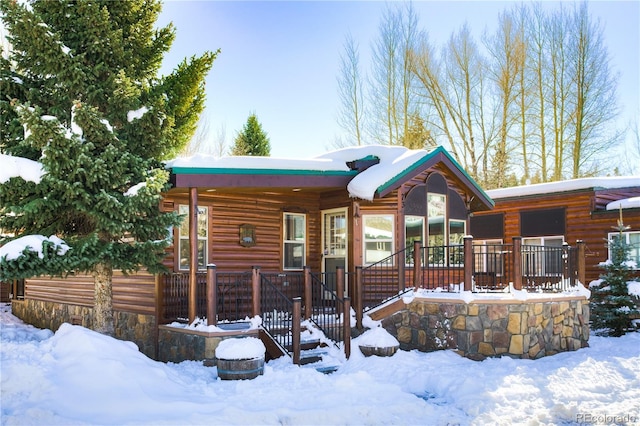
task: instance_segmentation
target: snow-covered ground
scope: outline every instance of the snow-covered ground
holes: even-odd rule
[[[504,358],[474,362],[447,351],[428,353],[398,351],[392,358],[362,357],[355,342],[352,357],[333,374],[326,375],[309,368],[300,368],[283,359],[267,362],[263,375],[253,380],[223,381],[218,379],[215,367],[204,367],[201,362],[188,361],[177,364],[156,362],[142,355],[132,343],[112,339],[79,326],[64,325],[55,333],[26,325],[10,313],[9,306],[3,306],[0,313],[1,389],[1,425],[14,425],[140,424],[147,425],[253,425],[274,424],[297,425],[376,425],[575,424],[579,423],[640,424],[640,332],[617,338],[591,337],[590,347],[533,361]]]

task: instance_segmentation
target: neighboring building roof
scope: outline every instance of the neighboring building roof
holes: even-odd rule
[[[605,177],[583,178],[561,181],[536,184],[490,190],[486,191],[487,195],[495,200],[507,198],[513,198],[525,196],[543,195],[591,189],[596,190],[621,188],[640,187],[640,176],[628,176],[624,177]]]
[[[606,205],[606,210],[617,210],[621,209],[640,208],[640,197],[632,197],[629,198],[618,200],[611,202]]]
[[[441,163],[449,169],[463,185],[473,192],[476,206],[484,209],[493,207],[493,202],[479,186],[449,154],[444,148],[438,147],[431,151],[410,149],[398,146],[366,145],[337,150],[309,159],[285,159],[269,157],[250,157],[242,156],[217,158],[210,156],[199,155],[187,158],[178,158],[167,163],[167,168],[171,169],[173,183],[177,186],[245,187],[296,186],[319,187],[323,186],[346,187],[351,196],[372,201],[376,196],[381,197],[396,189],[409,179],[437,163]],[[283,185],[281,177],[287,176],[287,185]],[[362,164],[367,164],[362,168],[356,167]]]

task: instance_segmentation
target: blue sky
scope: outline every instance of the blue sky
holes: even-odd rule
[[[350,32],[360,46],[362,67],[366,70],[371,45],[378,34],[379,21],[387,4],[381,1],[323,2],[291,1],[173,1],[165,1],[158,25],[164,25],[172,20],[177,30],[176,39],[164,62],[163,71],[167,72],[184,58],[208,50],[222,49],[207,79],[207,115],[212,139],[224,127],[226,131],[226,142],[229,147],[251,113],[255,113],[271,140],[271,156],[289,158],[314,156],[332,149],[334,140],[342,133],[336,121],[339,105],[336,79],[345,36]],[[621,122],[627,122],[640,114],[640,1],[594,1],[589,6],[592,16],[601,20],[613,67],[620,73],[619,90],[622,113]],[[478,36],[485,28],[492,29],[500,12],[515,4],[505,1],[418,1],[413,3],[420,19],[420,27],[427,30],[432,41],[438,46],[466,21]]]

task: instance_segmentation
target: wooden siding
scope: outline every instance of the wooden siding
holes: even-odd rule
[[[279,271],[283,269],[282,258],[283,212],[306,214],[307,239],[306,256],[306,264],[317,270],[320,266],[321,256],[320,244],[321,228],[319,193],[274,193],[264,194],[242,193],[199,193],[198,204],[209,208],[209,240],[208,263],[216,264],[219,271],[248,271],[254,266],[259,266],[264,271]],[[256,235],[256,245],[251,247],[244,247],[239,244],[239,227],[243,224],[255,225]],[[181,204],[189,204],[185,194],[170,192],[168,196],[174,203],[175,210]],[[177,248],[177,231],[174,242]],[[174,260],[174,270],[177,270],[177,264]]]
[[[94,284],[92,275],[79,274],[61,278],[42,277],[25,280],[25,298],[50,302],[92,307],[94,303]],[[114,271],[113,282],[113,309],[119,311],[154,315],[156,310],[155,301],[155,276],[145,272],[140,272],[135,274],[125,275],[118,271]]]
[[[586,284],[598,278],[603,271],[598,265],[608,258],[606,239],[609,232],[614,232],[612,227],[616,226],[619,215],[619,211],[592,210],[597,205],[602,206],[611,201],[611,197],[618,197],[623,194],[616,191],[609,191],[599,192],[600,201],[596,202],[596,193],[592,190],[585,190],[564,193],[495,200],[495,207],[493,211],[487,212],[478,212],[474,215],[504,213],[504,243],[510,243],[513,237],[521,236],[520,221],[520,212],[561,207],[565,207],[565,242],[574,246],[577,240],[585,241],[586,247]],[[632,231],[640,231],[640,209],[628,209],[623,212],[624,224],[630,226]],[[629,192],[624,192],[625,197],[631,196]],[[610,201],[604,202],[605,198]]]

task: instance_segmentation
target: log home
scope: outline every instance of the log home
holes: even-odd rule
[[[182,226],[173,230],[173,246],[164,260],[170,273],[156,276],[142,272],[135,275],[116,274],[112,283],[117,337],[136,342],[144,353],[157,358],[157,327],[177,319],[189,320],[206,315],[202,298],[207,266],[215,263],[219,280],[233,280],[246,290],[223,303],[234,303],[236,312],[251,312],[251,271],[257,267],[262,274],[270,274],[284,292],[288,286],[293,295],[301,285],[305,269],[326,275],[329,291],[336,290],[335,270],[345,270],[347,295],[357,267],[374,264],[404,250],[415,241],[426,241],[434,245],[458,244],[467,232],[469,213],[492,209],[494,203],[442,147],[430,151],[408,150],[402,147],[366,146],[340,150],[306,160],[259,157],[224,158],[196,157],[169,162],[172,187],[165,195],[161,209],[175,210],[185,215]],[[37,326],[56,330],[62,322],[92,326],[93,289],[91,276],[77,275],[63,279],[33,278],[14,286],[13,310],[16,315]],[[405,274],[396,272],[393,283],[386,282],[383,294],[387,296],[404,287]],[[395,265],[402,270],[411,260],[404,257]]]
[[[564,244],[575,245],[579,240],[585,243],[585,287],[604,271],[597,265],[609,259],[607,240],[617,235],[617,221],[621,219],[629,229],[622,235],[633,246],[631,257],[640,266],[640,176],[619,177],[586,178],[501,189],[490,190],[486,193],[494,200],[495,206],[492,211],[474,212],[470,220],[470,232],[474,237],[474,244],[481,246],[509,242],[515,237],[521,237],[523,245],[539,247],[559,247]],[[558,267],[540,259],[533,259],[533,254],[528,268],[541,271]]]
[[[300,317],[309,318],[320,324],[330,311],[334,319],[320,326],[335,341],[342,341],[348,354],[349,321],[334,320],[349,310],[352,296],[358,325],[362,324],[362,311],[412,287],[442,291],[503,291],[511,282],[516,290],[527,287],[541,287],[541,282],[530,283],[530,271],[523,270],[524,249],[519,239],[499,245],[502,274],[494,274],[488,282],[486,265],[496,260],[486,241],[474,244],[469,234],[471,223],[493,208],[493,201],[442,147],[429,151],[383,146],[364,146],[340,150],[306,160],[242,157],[213,158],[200,156],[168,162],[172,185],[159,208],[184,214],[182,226],[172,230],[173,244],[165,257],[166,274],[113,275],[113,300],[117,338],[134,341],[146,355],[160,360],[209,359],[216,342],[235,331],[181,333],[166,325],[178,321],[188,324],[205,317],[208,326],[260,315],[263,328],[274,342],[268,351],[291,351],[299,356]],[[29,323],[56,331],[62,321],[92,327],[93,279],[82,274],[61,279],[33,278],[14,285],[13,313]],[[562,273],[537,273],[536,280],[543,280],[547,291],[558,291],[574,285],[581,272],[579,250],[563,247],[551,252],[538,251],[537,255],[554,259]],[[568,346],[555,340],[548,352],[583,346],[588,338],[588,327],[582,319],[584,303],[576,301],[576,322],[580,328],[580,340]],[[478,331],[459,330],[460,336],[448,340],[467,355],[479,352],[476,340],[461,344]],[[515,356],[529,353],[515,345]]]

